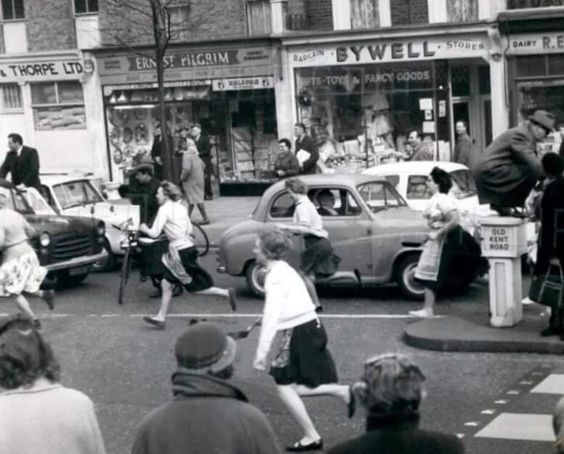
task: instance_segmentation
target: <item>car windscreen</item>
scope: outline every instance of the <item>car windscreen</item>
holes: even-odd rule
[[[10,190],[10,197],[7,197],[6,207],[16,211],[22,214],[34,214],[33,210],[21,193],[14,190]]]
[[[99,194],[88,180],[81,181],[75,181],[58,184],[53,186],[53,192],[60,205],[62,210],[69,209],[74,207],[97,203],[104,201],[103,197]]]
[[[357,187],[359,193],[372,212],[374,213],[391,208],[403,207],[407,205],[405,201],[389,183],[381,181],[382,182],[371,182],[362,184]]]
[[[469,169],[461,169],[450,172],[451,176],[455,185],[454,191],[456,198],[461,199],[471,197],[476,195],[477,193],[476,185],[472,175]]]

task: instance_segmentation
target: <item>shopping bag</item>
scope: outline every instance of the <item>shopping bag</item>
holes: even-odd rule
[[[560,265],[551,264],[541,284],[537,301],[540,304],[554,308],[559,307],[562,303],[564,280],[564,276]],[[557,273],[553,272],[557,269]]]

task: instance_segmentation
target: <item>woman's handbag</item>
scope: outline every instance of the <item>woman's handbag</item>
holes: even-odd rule
[[[564,275],[560,264],[551,264],[541,283],[536,301],[537,303],[554,308],[558,308],[562,304],[562,300],[564,291]],[[557,273],[552,272],[556,269]]]

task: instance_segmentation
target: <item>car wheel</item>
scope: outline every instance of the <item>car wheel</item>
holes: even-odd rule
[[[415,271],[419,259],[419,255],[411,254],[401,259],[396,268],[396,281],[401,290],[409,299],[420,300],[423,298],[424,294],[423,286],[415,280]]]
[[[78,274],[76,275],[69,275],[68,273],[64,273],[59,275],[57,281],[58,285],[62,287],[70,287],[75,286],[83,282],[87,277],[89,273]]]
[[[248,288],[255,296],[260,297],[264,297],[265,294],[264,283],[266,272],[265,267],[259,264],[255,261],[251,261],[247,266],[245,270],[246,279]]]
[[[116,266],[116,257],[112,252],[111,248],[107,239],[106,239],[104,243],[104,249],[107,254],[106,258],[97,262],[93,266],[93,270],[99,272],[104,272],[113,271]]]

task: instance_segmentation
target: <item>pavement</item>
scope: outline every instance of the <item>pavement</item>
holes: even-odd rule
[[[542,338],[539,333],[547,324],[546,308],[538,305],[525,306],[523,320],[514,327],[498,328],[490,326],[488,314],[488,301],[475,301],[471,304],[449,306],[448,315],[441,314],[441,304],[437,305],[439,316],[429,319],[418,320],[407,325],[404,332],[404,341],[410,346],[427,350],[461,352],[491,352],[557,354],[564,354],[564,342],[557,337]],[[229,227],[250,217],[261,197],[217,197],[205,203],[211,224],[204,226],[212,248],[218,247],[221,234]],[[523,279],[523,295],[527,294],[529,279],[526,275]],[[198,223],[199,213],[195,210],[193,220]]]

